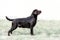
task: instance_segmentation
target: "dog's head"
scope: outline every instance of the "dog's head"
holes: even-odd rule
[[[33,15],[37,15],[41,14],[41,10],[38,10],[37,9],[33,10],[33,14],[32,12]]]

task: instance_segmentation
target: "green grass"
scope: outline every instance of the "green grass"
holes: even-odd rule
[[[30,35],[30,29],[24,28],[18,28],[15,30],[14,30],[12,35],[10,36],[7,35],[8,31],[11,27],[11,21],[7,21],[7,20],[0,19],[0,40],[59,40],[60,38],[60,21],[58,20],[41,20],[37,21],[37,23],[35,27],[34,28],[34,35],[32,35],[34,36]],[[21,31],[20,32],[20,30],[21,30]]]

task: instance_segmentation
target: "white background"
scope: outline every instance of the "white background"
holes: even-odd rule
[[[43,11],[42,12],[38,17],[39,21],[40,19],[47,20],[60,20],[60,0],[0,0],[0,18],[4,18],[5,20],[5,16],[8,16],[10,18],[21,18],[30,16],[33,10],[36,9]]]

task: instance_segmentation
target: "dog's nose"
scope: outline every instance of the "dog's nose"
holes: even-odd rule
[[[41,11],[38,12],[41,13]]]

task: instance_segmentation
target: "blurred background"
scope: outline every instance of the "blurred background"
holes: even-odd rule
[[[60,40],[60,0],[0,0],[0,40]],[[6,20],[2,20],[2,19],[6,19],[5,16],[7,16],[12,19],[17,18],[21,18],[30,16],[32,12],[35,8],[36,9],[43,11],[42,12],[38,17],[39,22],[38,20],[37,23],[35,27],[34,28],[34,36],[31,36],[30,34],[30,30],[28,29],[17,28],[14,32],[13,30],[13,33],[9,38],[7,34],[9,29],[11,28],[11,24],[12,22]],[[20,30],[21,30],[21,31],[20,32]]]
[[[21,18],[30,16],[33,10],[36,9],[41,10],[43,12],[38,16],[38,20],[42,19],[45,20],[60,20],[60,0],[0,0],[0,18],[5,19],[5,16],[9,16],[8,17],[13,19],[14,18]]]

